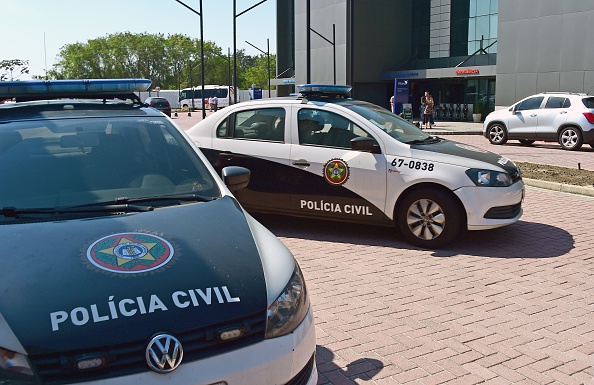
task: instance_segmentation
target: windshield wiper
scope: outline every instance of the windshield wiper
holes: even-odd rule
[[[16,218],[28,215],[53,215],[95,213],[133,212],[141,212],[154,211],[154,206],[134,205],[125,203],[123,204],[110,204],[88,205],[68,207],[46,208],[31,208],[23,209],[12,207],[5,207],[0,210],[0,215],[6,217],[12,217]]]
[[[430,136],[424,139],[417,139],[410,141],[405,142],[405,143],[410,145],[417,144],[428,144],[440,142],[442,139],[438,137],[432,136]]]
[[[186,202],[190,201],[199,202],[208,202],[219,198],[213,197],[200,195],[196,194],[180,194],[178,195],[167,195],[135,198],[121,197],[115,199],[113,203],[138,203],[155,202],[155,204],[163,201],[168,203],[162,205],[171,205],[171,201],[178,202]]]
[[[196,194],[181,194],[177,195],[158,196],[135,198],[119,197],[112,201],[87,204],[83,205],[46,208],[25,208],[5,207],[0,210],[0,216],[9,217],[20,217],[28,215],[52,215],[75,214],[109,213],[130,212],[145,212],[152,211],[157,207],[178,205],[182,202],[207,202],[217,199],[217,197],[209,197]],[[144,205],[139,203],[149,203],[150,201],[154,205]]]

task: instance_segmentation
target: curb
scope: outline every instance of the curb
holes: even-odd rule
[[[582,195],[594,197],[594,187],[582,186],[578,186],[546,181],[532,179],[526,178],[522,178],[526,185],[541,188],[562,192]]]

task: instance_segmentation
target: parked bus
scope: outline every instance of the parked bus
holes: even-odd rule
[[[218,108],[228,107],[230,99],[229,94],[230,87],[222,85],[204,85],[204,95],[202,95],[202,87],[200,86],[182,89],[179,96],[179,107],[188,107],[196,109],[202,109],[202,101],[204,100],[208,107],[208,99],[211,97],[216,96],[218,100]]]

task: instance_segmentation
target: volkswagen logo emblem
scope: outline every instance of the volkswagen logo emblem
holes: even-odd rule
[[[180,341],[174,337],[168,334],[160,334],[151,339],[146,348],[146,360],[149,367],[154,371],[158,373],[168,373],[174,371],[180,364],[183,358],[183,350]]]

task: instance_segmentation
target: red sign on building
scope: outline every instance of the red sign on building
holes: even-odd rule
[[[479,69],[460,69],[455,71],[456,75],[470,75],[479,74]]]

